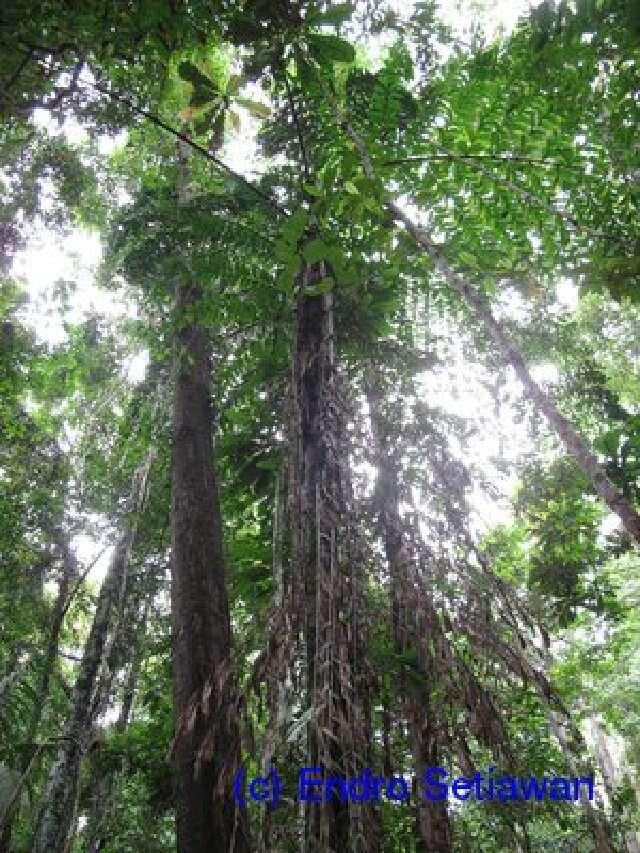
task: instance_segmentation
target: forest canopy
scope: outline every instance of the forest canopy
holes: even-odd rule
[[[513,853],[640,853],[640,142],[640,6],[633,0],[544,0],[501,22],[499,4],[360,0],[352,4],[285,0],[107,0],[97,3],[15,0],[0,19],[0,853]]]

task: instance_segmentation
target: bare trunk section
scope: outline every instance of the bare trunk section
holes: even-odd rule
[[[574,428],[571,422],[560,413],[553,402],[531,376],[522,355],[508,337],[494,316],[488,303],[480,292],[469,285],[462,276],[450,267],[442,252],[395,202],[387,202],[384,207],[396,222],[402,223],[417,245],[424,249],[433,262],[437,271],[444,279],[461,297],[474,316],[479,320],[504,357],[505,363],[511,366],[522,383],[526,393],[543,413],[571,456],[590,480],[597,494],[620,519],[625,529],[636,542],[640,542],[640,515],[609,478],[603,467]],[[344,117],[332,98],[337,121],[356,147],[365,175],[375,179],[375,172],[364,141]]]
[[[608,783],[607,788],[608,796],[623,781],[627,767],[624,754],[619,753],[617,761],[611,753],[610,748],[610,738],[603,726],[597,718],[593,717],[588,720],[591,735],[590,739],[593,743],[598,761],[605,779]],[[626,845],[626,853],[640,853],[640,846],[638,833],[632,830],[626,833],[625,839]],[[623,810],[624,817],[629,817],[629,806]]]
[[[261,774],[266,777],[271,769],[274,756],[283,734],[294,694],[290,662],[285,654],[286,665],[267,675],[268,724],[262,749],[261,760]],[[284,532],[287,520],[282,493],[284,488],[285,470],[279,470],[276,477],[274,495],[274,505],[272,513],[272,562],[274,589],[274,609],[281,612],[284,606],[285,588],[284,557]],[[261,815],[260,833],[257,849],[258,853],[269,853],[274,844],[272,829],[272,811],[266,808]],[[279,640],[284,640],[284,635],[280,634]]]
[[[419,795],[417,806],[417,825],[419,840],[416,846],[416,853],[430,853],[434,851],[441,853],[448,853],[453,850],[451,829],[446,801],[440,802],[433,802]],[[431,708],[425,707],[423,703],[412,700],[410,703],[409,718],[416,775],[419,779],[429,767],[441,766],[438,738],[438,729],[433,720]]]
[[[210,334],[197,318],[202,299],[202,290],[186,273],[176,290],[175,306],[174,377],[171,534],[172,538],[172,647],[174,718],[178,732],[173,751],[176,782],[176,808],[177,848],[180,853],[230,853],[247,849],[247,840],[232,798],[232,777],[239,758],[239,736],[237,722],[229,705],[227,671],[230,654],[230,618],[226,587],[221,518],[214,469],[210,391]],[[207,717],[200,708],[185,727],[184,722],[191,701],[201,695],[213,673],[215,713]],[[184,145],[180,146],[179,204],[188,201],[188,156]]]
[[[155,457],[155,450],[150,448],[136,473],[130,503],[130,515],[125,528],[117,544],[107,573],[99,594],[93,621],[72,695],[68,717],[60,740],[61,744],[45,785],[30,853],[64,853],[68,850],[76,810],[81,760],[88,746],[99,698],[97,694],[103,668],[113,644],[127,586],[130,558],[146,496],[149,473]]]

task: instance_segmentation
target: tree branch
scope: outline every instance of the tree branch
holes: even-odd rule
[[[387,166],[435,161],[488,160],[493,162],[516,163],[520,163],[534,165],[541,165],[566,169],[576,171],[582,171],[574,166],[556,161],[543,158],[532,158],[521,156],[513,155],[467,154],[461,154],[447,153],[445,154],[439,154],[420,156],[412,156],[385,161],[380,165]]]

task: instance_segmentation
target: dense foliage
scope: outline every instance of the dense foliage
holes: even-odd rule
[[[617,0],[539,3],[509,34],[486,39],[481,28],[445,25],[435,4],[243,2],[18,3],[0,14],[0,429],[0,849],[1,853],[272,851],[581,851],[638,853],[640,763],[640,349],[639,176],[640,20],[636,3]],[[490,767],[515,776],[596,776],[596,801],[426,803],[339,803],[302,807],[293,799],[298,769],[309,764],[351,777],[364,769],[408,777],[434,765],[467,778]],[[93,274],[50,281],[44,260],[49,315],[30,271],[43,233],[64,241],[91,232],[103,253]],[[273,811],[259,802],[233,807],[235,772],[265,773],[276,766],[288,794]]]

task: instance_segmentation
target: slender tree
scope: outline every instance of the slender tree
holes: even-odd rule
[[[76,812],[81,760],[91,742],[93,728],[102,697],[98,694],[104,666],[112,645],[115,641],[127,586],[130,561],[140,517],[144,507],[151,467],[155,458],[155,449],[151,448],[147,453],[135,474],[130,500],[129,517],[115,547],[108,571],[99,594],[96,609],[85,648],[56,759],[50,770],[44,790],[31,848],[34,853],[63,853],[68,847]]]

